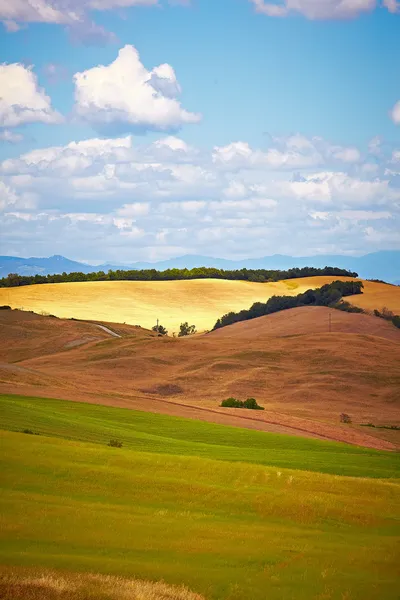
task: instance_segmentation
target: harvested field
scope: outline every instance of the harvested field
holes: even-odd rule
[[[43,351],[36,345],[36,357],[31,356],[15,365],[2,363],[0,391],[55,397],[133,408],[270,431],[278,431],[345,441],[349,443],[379,448],[394,448],[399,442],[399,431],[360,427],[366,423],[389,426],[400,425],[399,397],[400,381],[400,332],[391,324],[375,317],[333,311],[332,333],[327,333],[329,310],[321,307],[306,307],[291,310],[234,325],[206,335],[193,336],[187,339],[159,338],[152,332],[132,327],[124,337],[114,338],[108,335],[106,339],[66,349],[57,343],[53,354],[47,353],[56,319],[41,317],[43,333],[47,322],[47,335],[43,334]],[[220,408],[221,400],[231,396],[243,399],[253,396],[266,409],[261,412]],[[15,344],[13,321],[8,328],[4,315],[2,333],[12,348]],[[354,423],[346,426],[338,421],[341,412],[349,413]],[[24,326],[28,332],[34,320],[28,317]],[[69,326],[79,326],[83,324],[69,321]],[[22,321],[26,313],[19,313]]]
[[[37,285],[0,289],[0,303],[37,312],[45,311],[59,317],[124,323],[141,326],[149,329],[156,324],[157,317],[170,333],[178,332],[180,323],[187,321],[196,325],[198,331],[211,330],[217,319],[229,311],[238,311],[249,307],[256,301],[266,302],[273,295],[296,295],[312,288],[318,288],[339,278],[336,277],[310,277],[263,284],[250,282],[206,279],[206,280],[152,282],[118,281],[67,283]],[[365,295],[351,297],[350,301],[369,310],[380,309],[384,306],[400,314],[400,288],[383,284],[365,282]]]

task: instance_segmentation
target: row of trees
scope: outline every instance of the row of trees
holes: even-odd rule
[[[218,320],[214,326],[213,330],[241,321],[255,318],[288,309],[304,306],[328,306],[336,308],[340,308],[344,297],[362,293],[363,283],[354,281],[347,282],[343,281],[336,281],[329,284],[325,285],[318,289],[310,290],[296,296],[273,296],[265,303],[257,302],[252,305],[250,309],[241,311],[237,313],[233,312],[226,314]]]
[[[0,287],[11,287],[51,283],[74,282],[107,281],[119,280],[146,281],[184,280],[197,279],[207,279],[211,278],[233,280],[242,280],[261,283],[278,281],[284,279],[289,279],[316,276],[337,276],[358,277],[357,273],[334,267],[326,267],[321,269],[312,267],[296,268],[286,270],[250,269],[228,270],[206,267],[201,267],[190,269],[168,269],[160,272],[155,269],[133,270],[111,270],[107,272],[101,271],[90,273],[77,272],[48,275],[37,275],[29,276],[12,273],[5,277],[0,279]]]

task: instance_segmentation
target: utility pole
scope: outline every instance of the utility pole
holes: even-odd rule
[[[159,331],[159,320],[157,317],[157,334]]]

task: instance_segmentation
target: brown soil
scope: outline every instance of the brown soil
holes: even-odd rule
[[[332,333],[328,333],[329,310],[321,307],[308,307],[286,311],[219,330],[215,332],[186,339],[162,338],[140,328],[129,328],[125,337],[113,338],[90,324],[41,317],[41,330],[34,318],[12,310],[12,316],[2,315],[2,334],[12,352],[3,349],[3,361],[25,354],[27,359],[18,361],[19,371],[8,370],[16,364],[0,370],[0,391],[39,396],[47,396],[127,407],[251,428],[327,438],[370,447],[393,449],[399,440],[398,432],[368,429],[340,424],[339,415],[343,412],[350,414],[354,423],[400,425],[399,397],[400,383],[400,332],[389,323],[375,317],[332,311]],[[221,400],[230,396],[242,399],[253,396],[266,410],[261,412],[218,408]],[[65,344],[71,342],[72,333],[68,327],[87,328],[102,339],[66,349]],[[116,332],[118,325],[106,324]],[[79,329],[79,336],[89,332]],[[20,330],[25,331],[25,338],[21,338]],[[65,327],[65,342],[61,333]]]

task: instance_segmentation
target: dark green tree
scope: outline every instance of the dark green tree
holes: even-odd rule
[[[189,326],[188,322],[184,322],[186,323],[181,323],[180,328],[180,330],[178,334],[178,337],[182,337],[190,335],[196,333],[196,329],[195,325],[191,325]]]
[[[159,333],[160,335],[167,336],[168,334],[168,332],[165,327],[159,324],[152,327],[152,330],[155,332]]]

